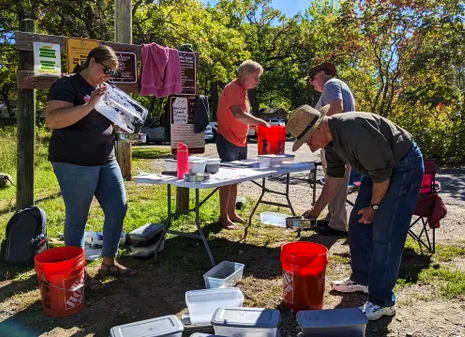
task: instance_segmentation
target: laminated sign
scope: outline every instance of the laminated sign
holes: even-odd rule
[[[284,302],[292,304],[294,303],[293,279],[293,275],[294,276],[292,272],[283,271],[283,296]]]
[[[87,56],[91,50],[99,46],[99,42],[96,40],[76,38],[67,38],[66,45],[67,51],[67,55],[68,73],[73,73],[76,65],[81,64],[86,60]]]
[[[42,75],[61,76],[61,69],[60,48],[59,44],[46,43],[40,42],[33,42],[34,58],[34,72],[38,75]]]

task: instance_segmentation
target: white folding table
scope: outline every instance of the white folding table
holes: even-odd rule
[[[300,172],[313,170],[314,163],[304,162],[295,163],[287,167],[255,168],[233,168],[221,166],[217,174],[212,174],[210,180],[203,182],[187,182],[183,180],[179,180],[175,177],[162,175],[161,178],[152,179],[148,176],[141,175],[134,177],[135,181],[140,183],[157,184],[167,184],[167,198],[168,216],[160,239],[155,248],[155,257],[157,257],[158,250],[166,235],[168,233],[202,240],[212,265],[215,266],[215,261],[201,227],[199,214],[200,208],[220,187],[243,182],[250,181],[261,188],[262,192],[253,209],[249,217],[249,226],[259,204],[267,204],[289,208],[294,216],[295,214],[289,196],[289,186],[290,174]],[[171,186],[181,187],[195,189],[195,207],[185,211],[174,213],[172,212],[171,197]],[[191,212],[195,212],[195,224],[199,234],[181,232],[179,231],[170,230],[171,219],[180,215],[186,214]],[[266,178],[279,176],[286,175],[286,185],[285,192],[280,192],[272,190],[266,187]],[[278,203],[263,200],[265,193],[271,193],[285,196],[287,203]],[[214,189],[200,202],[200,189]],[[263,179],[261,184],[254,180]]]

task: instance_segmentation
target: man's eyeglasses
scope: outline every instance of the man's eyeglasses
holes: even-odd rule
[[[104,74],[109,75],[111,76],[109,77],[114,77],[117,73],[117,71],[115,71],[108,67],[104,64],[101,62],[97,62],[103,66],[103,70]]]

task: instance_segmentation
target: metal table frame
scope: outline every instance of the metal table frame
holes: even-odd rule
[[[173,181],[162,182],[167,184],[167,198],[168,216],[164,225],[163,231],[161,236],[155,247],[155,254],[154,258],[158,260],[158,252],[159,248],[163,242],[167,233],[201,240],[203,243],[213,267],[216,264],[212,253],[202,229],[200,225],[200,207],[211,198],[211,197],[221,186],[209,188],[214,188],[204,199],[200,201],[200,187],[189,187],[195,189],[195,207],[181,212],[172,213],[171,186]],[[250,181],[261,188],[262,192],[249,217],[249,227],[251,224],[252,218],[259,204],[266,204],[285,207],[290,209],[293,215],[295,215],[289,196],[289,184],[291,172],[281,173],[277,172],[271,175],[267,174],[261,177],[257,177],[256,179],[262,179],[262,183],[257,183],[253,178],[244,180],[239,182]],[[172,218],[189,213],[191,212],[195,212],[195,224],[199,234],[182,232],[169,229]],[[282,192],[274,191],[266,187],[266,179],[270,177],[274,177],[286,174],[286,191]],[[287,201],[287,204],[276,203],[262,200],[266,192],[285,196]],[[316,176],[316,167],[315,166],[308,168],[312,171],[315,170],[314,177]],[[202,189],[208,189],[209,187],[203,187]],[[315,191],[316,187],[314,185],[313,190]],[[234,184],[237,182],[232,182],[229,184]],[[294,172],[303,172],[301,170]],[[185,186],[177,186],[181,188]]]

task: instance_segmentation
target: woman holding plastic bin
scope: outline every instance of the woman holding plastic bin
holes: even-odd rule
[[[228,162],[246,159],[247,155],[247,137],[249,125],[256,126],[264,126],[269,127],[269,124],[263,120],[250,115],[250,106],[247,93],[247,89],[252,89],[259,83],[259,79],[263,72],[262,66],[256,62],[247,60],[240,65],[237,71],[236,79],[229,83],[224,89],[219,100],[217,112],[218,131],[217,140],[217,151],[222,162]],[[238,216],[235,210],[235,206],[237,193],[237,184],[220,187],[220,216],[219,223],[226,229],[238,229],[234,222],[244,222],[244,220]]]
[[[104,238],[102,252],[103,260],[99,271],[99,275],[132,276],[136,271],[121,265],[115,261],[124,218],[127,210],[127,201],[124,183],[120,168],[115,158],[114,142],[115,138],[112,122],[94,109],[96,103],[100,100],[107,90],[105,82],[115,75],[118,67],[118,60],[114,50],[106,46],[99,46],[90,51],[82,67],[81,72],[62,77],[54,82],[49,92],[46,110],[46,124],[53,129],[49,147],[49,158],[60,186],[66,209],[64,236],[66,245],[84,247],[84,233],[90,206],[95,195],[106,217],[102,228]]]

